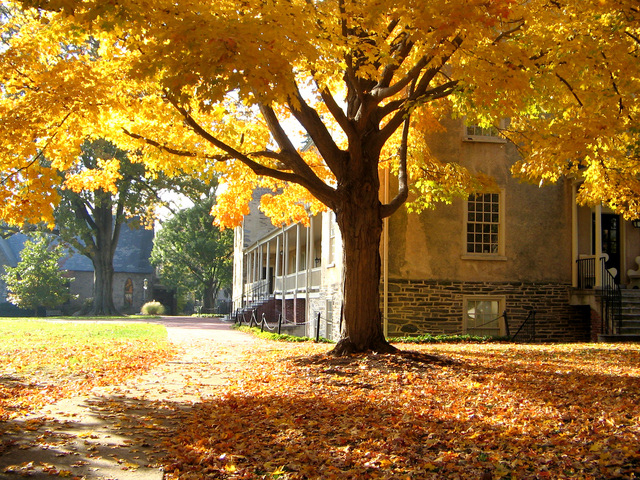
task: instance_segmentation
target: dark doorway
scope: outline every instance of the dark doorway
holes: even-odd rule
[[[176,299],[175,290],[161,285],[153,285],[152,292],[152,299],[161,303],[166,309],[168,315],[177,315],[177,303]]]
[[[601,218],[602,240],[602,252],[608,255],[608,260],[604,261],[606,269],[615,268],[616,272],[615,279],[615,283],[619,284],[620,276],[621,257],[620,252],[620,219],[618,215],[614,214],[602,214]],[[595,253],[595,235],[593,237],[593,250]],[[595,234],[595,215],[594,214],[593,229]]]

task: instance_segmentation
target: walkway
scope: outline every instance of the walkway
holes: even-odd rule
[[[105,480],[161,480],[164,475],[158,464],[164,453],[162,444],[172,425],[179,424],[185,411],[203,398],[207,398],[226,385],[229,372],[242,368],[240,361],[258,339],[231,329],[227,323],[216,319],[185,317],[166,317],[155,322],[166,325],[170,340],[181,348],[181,354],[174,360],[158,367],[121,386],[98,388],[91,391],[95,396],[74,398],[61,401],[28,418],[15,421],[10,426],[10,438],[0,438],[0,479],[15,479],[23,475],[33,479],[52,479],[57,475],[71,478]]]

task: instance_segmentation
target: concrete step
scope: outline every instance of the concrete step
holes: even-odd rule
[[[640,343],[640,334],[621,334],[619,335],[598,335],[598,342],[609,343]]]

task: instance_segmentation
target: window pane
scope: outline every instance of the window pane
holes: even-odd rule
[[[495,300],[468,300],[465,315],[467,333],[473,335],[500,335],[499,322],[499,301]]]
[[[467,230],[467,252],[482,253],[497,253],[498,251],[500,217],[499,194],[480,194],[470,195],[468,199]]]

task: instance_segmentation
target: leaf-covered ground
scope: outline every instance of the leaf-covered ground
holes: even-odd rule
[[[87,392],[91,385],[124,382],[122,386],[95,398],[87,407],[113,424],[109,433],[122,435],[131,452],[154,450],[167,480],[215,478],[228,479],[368,479],[534,479],[555,478],[598,479],[640,479],[640,345],[543,345],[477,344],[399,345],[408,352],[398,356],[374,355],[334,358],[326,355],[330,345],[276,343],[260,340],[240,346],[218,340],[185,341],[180,359],[157,367],[141,381],[132,376],[166,359],[170,351],[162,340],[148,341],[110,334],[109,341],[91,334],[75,340],[62,337],[44,344],[33,331],[18,349],[1,337],[2,405],[6,416],[16,416],[62,396]],[[40,445],[57,427],[44,421],[26,446]],[[22,386],[11,388],[11,377]],[[95,448],[113,448],[106,443]]]
[[[342,358],[326,357],[328,346],[260,343],[245,357],[230,386],[189,413],[167,443],[169,453],[165,467],[165,479],[235,478],[328,479],[358,478],[536,479],[553,478],[608,479],[640,478],[640,345],[549,345],[467,344],[428,346],[400,345],[413,352],[399,356],[376,355]]]
[[[86,394],[92,387],[117,384],[169,359],[175,352],[166,339],[166,330],[163,326],[137,323],[126,324],[106,323],[70,323],[24,320],[0,320],[0,421],[31,413],[40,407],[63,398]]]

